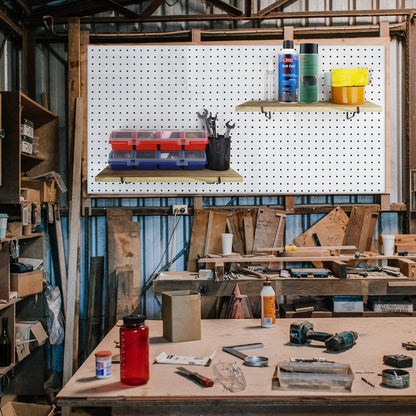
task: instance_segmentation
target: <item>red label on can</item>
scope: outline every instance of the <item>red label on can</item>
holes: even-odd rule
[[[294,62],[294,58],[292,57],[283,57],[282,60],[283,63],[292,63]]]

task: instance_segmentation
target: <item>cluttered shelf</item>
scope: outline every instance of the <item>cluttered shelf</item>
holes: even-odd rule
[[[337,104],[327,101],[320,101],[313,104],[291,103],[282,103],[275,101],[249,101],[236,106],[236,111],[247,112],[382,112],[382,106],[367,101],[363,104],[357,105],[351,105]]]
[[[142,182],[205,182],[210,183],[239,182],[243,182],[243,177],[231,168],[224,171],[216,171],[207,169],[199,170],[184,170],[180,169],[176,170],[115,170],[111,169],[111,166],[108,166],[95,177],[95,182],[119,182],[123,183]]]

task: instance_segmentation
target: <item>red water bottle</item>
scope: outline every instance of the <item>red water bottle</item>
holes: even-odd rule
[[[130,385],[139,385],[146,384],[149,378],[149,332],[148,328],[145,324],[145,315],[133,315],[123,316],[123,325],[120,329],[120,374],[122,383]]]

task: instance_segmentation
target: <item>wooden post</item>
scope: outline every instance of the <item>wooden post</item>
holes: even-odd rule
[[[416,217],[412,216],[411,209],[410,178],[410,173],[412,169],[416,169],[416,116],[415,112],[416,104],[416,94],[414,90],[416,83],[416,29],[414,19],[407,17],[407,35],[405,38],[405,66],[404,71],[405,81],[404,88],[405,106],[404,110],[405,130],[404,144],[405,148],[405,154],[403,158],[403,199],[407,206],[407,232],[411,234],[416,233]]]
[[[80,95],[84,100],[84,129],[82,149],[82,196],[85,197],[87,196],[88,158],[88,137],[87,133],[88,125],[87,121],[88,119],[87,103],[88,97],[88,63],[87,58],[89,39],[89,31],[80,31],[80,57],[81,61],[80,74]]]
[[[73,345],[75,326],[75,317],[76,295],[78,277],[77,273],[78,269],[78,257],[81,211],[80,213],[81,203],[81,199],[80,195],[81,187],[80,175],[81,169],[82,138],[83,128],[83,99],[79,97],[76,101],[75,126],[74,151],[72,202],[70,209],[69,220],[69,232],[68,279],[66,310],[66,322],[65,335],[64,354],[63,385],[69,380],[73,373],[73,361],[78,357],[74,357]]]
[[[23,31],[22,44],[23,87],[23,92],[31,98],[36,100],[36,70],[35,47],[35,39],[34,32],[29,28],[25,27]]]
[[[76,103],[76,99],[81,96],[80,67],[80,17],[70,17],[68,20],[68,149],[68,162],[67,183],[72,185],[72,173],[70,168],[73,164],[74,150],[74,134]],[[71,186],[68,186],[68,200],[72,200],[72,193]]]

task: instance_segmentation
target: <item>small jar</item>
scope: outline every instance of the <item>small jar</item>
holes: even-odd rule
[[[129,385],[139,385],[146,384],[149,379],[149,330],[145,323],[145,315],[133,315],[123,316],[123,325],[120,329],[120,378],[122,383]]]
[[[96,361],[96,377],[99,378],[107,378],[111,376],[111,372],[112,354],[110,351],[99,351],[95,353]]]

